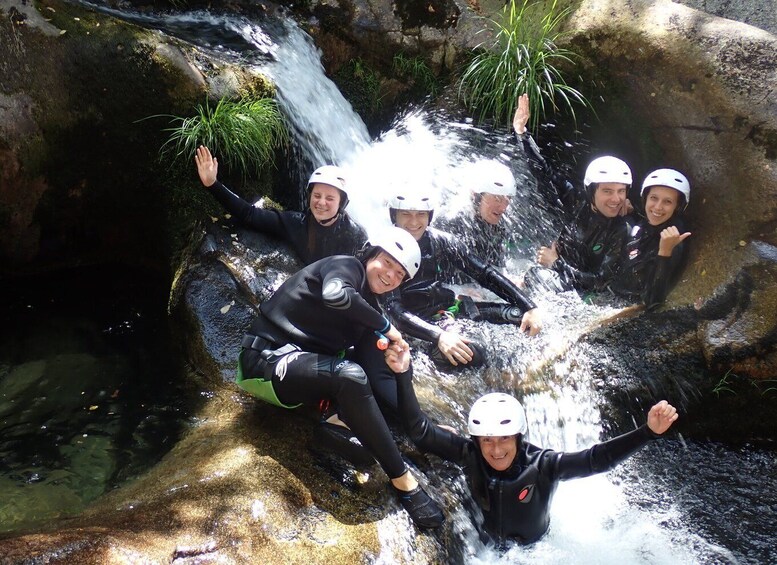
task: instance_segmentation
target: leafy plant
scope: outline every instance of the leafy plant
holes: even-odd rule
[[[527,92],[530,100],[531,128],[536,130],[540,120],[551,107],[555,111],[565,106],[575,120],[574,104],[590,106],[589,101],[576,89],[566,83],[560,67],[573,65],[577,56],[574,52],[558,46],[558,41],[564,34],[557,30],[570,9],[557,10],[557,1],[553,0],[548,12],[542,15],[543,3],[531,3],[527,0],[509,0],[498,20],[491,20],[497,31],[489,50],[482,43],[459,80],[459,96],[468,108],[474,112],[480,120],[493,119],[499,124],[511,125],[518,96]]]
[[[199,145],[205,145],[234,171],[239,171],[245,178],[250,174],[258,175],[268,163],[273,163],[274,150],[288,144],[288,131],[282,114],[274,100],[270,98],[243,98],[236,101],[222,97],[214,107],[206,100],[205,105],[198,105],[195,115],[190,117],[170,116],[172,127],[164,129],[171,134],[160,150],[162,156],[172,156],[173,160],[190,160]]]
[[[395,55],[392,63],[393,69],[395,74],[412,82],[414,86],[426,93],[436,96],[440,90],[440,86],[437,78],[423,59],[420,56],[410,57],[400,52]]]
[[[376,71],[360,58],[355,58],[342,65],[333,77],[344,96],[348,99],[356,111],[364,118],[368,118],[379,112],[382,108],[381,79]]]
[[[730,376],[736,379],[737,375],[733,374],[731,369],[729,369],[718,382],[713,388],[712,392],[719,396],[723,392],[728,392],[732,394],[736,394],[736,392],[730,387],[734,384],[729,381]]]

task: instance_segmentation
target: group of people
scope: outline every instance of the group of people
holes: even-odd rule
[[[410,349],[404,334],[429,342],[430,356],[445,367],[480,366],[486,359],[485,346],[459,334],[450,321],[461,318],[514,325],[532,337],[542,330],[541,313],[522,288],[538,285],[557,290],[610,290],[629,297],[639,297],[650,307],[663,301],[682,264],[682,243],[688,236],[679,220],[691,192],[686,178],[678,172],[663,168],[648,175],[643,184],[644,219],[631,222],[625,195],[632,182],[630,168],[615,156],[595,159],[586,172],[584,197],[572,207],[574,188],[555,177],[527,132],[528,98],[520,98],[514,122],[517,138],[534,165],[538,178],[553,189],[554,198],[571,216],[558,241],[537,251],[538,266],[529,271],[522,286],[502,274],[505,242],[510,235],[501,220],[517,187],[508,166],[496,161],[483,162],[473,190],[473,222],[456,235],[431,227],[436,204],[419,186],[398,192],[390,199],[388,212],[392,227],[370,237],[346,214],[350,191],[343,170],[330,164],[316,169],[308,181],[305,213],[266,209],[248,203],[217,181],[218,162],[206,147],[197,148],[195,160],[201,182],[239,223],[287,241],[305,266],[281,285],[264,303],[241,342],[236,381],[241,388],[267,403],[290,409],[305,404],[332,403],[314,429],[317,446],[329,449],[357,465],[380,464],[401,504],[420,528],[440,527],[445,515],[404,463],[386,421],[398,421],[418,449],[460,464],[483,516],[481,532],[487,537],[531,543],[548,531],[550,502],[559,481],[607,471],[668,429],[678,417],[675,408],[664,400],[650,408],[645,426],[578,453],[560,453],[527,442],[528,425],[521,404],[509,394],[489,393],[472,404],[468,420],[468,439],[432,422],[421,409],[413,388]],[[479,302],[451,290],[451,281],[475,281],[504,301]]]

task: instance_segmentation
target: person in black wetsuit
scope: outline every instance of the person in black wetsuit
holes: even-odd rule
[[[301,261],[306,265],[310,264],[322,258],[338,254],[353,255],[362,247],[367,238],[364,230],[349,217],[345,210],[349,200],[343,171],[339,167],[328,165],[317,168],[311,176],[307,188],[309,199],[307,212],[282,211],[260,208],[247,202],[232,192],[217,180],[218,162],[211,154],[207,147],[201,146],[196,150],[195,161],[201,182],[233,217],[244,226],[276,237],[289,243]]]
[[[405,279],[414,276],[420,262],[420,252],[414,239],[401,229],[393,228],[371,239],[362,259],[340,255],[322,259],[304,268],[284,282],[272,297],[260,305],[260,313],[253,321],[242,341],[236,382],[243,389],[266,402],[286,408],[294,408],[302,404],[318,404],[321,399],[337,401],[341,421],[350,428],[363,447],[375,458],[389,477],[401,503],[420,527],[438,527],[443,519],[440,509],[422,489],[403,461],[374,397],[363,363],[370,367],[381,367],[387,371],[408,371],[409,367],[398,368],[387,361],[378,344],[378,340],[400,351],[408,349],[407,343],[380,311],[376,296],[394,289]]]
[[[542,156],[526,128],[529,117],[529,103],[527,94],[519,98],[513,124],[516,136],[530,162],[531,169],[551,204],[557,207],[565,219],[564,226],[557,240],[548,247],[542,246],[535,257],[541,267],[532,267],[526,274],[525,281],[528,286],[539,286],[559,292],[573,289],[583,292],[602,291],[615,275],[628,234],[628,228],[624,216],[632,210],[626,194],[632,183],[631,170],[625,162],[613,156],[604,156],[593,160],[586,169],[583,192],[576,190],[572,184],[555,173]]]
[[[648,174],[643,183],[641,194],[646,215],[630,229],[630,237],[624,249],[618,274],[609,286],[614,293],[631,300],[642,302],[650,311],[662,304],[684,267],[686,256],[686,245],[684,241],[692,234],[684,229],[683,212],[690,201],[690,185],[684,174],[672,169],[659,169]]]
[[[505,215],[510,204],[516,193],[516,181],[509,167],[495,159],[485,159],[464,166],[464,177],[472,192],[473,208],[464,212],[441,224],[442,230],[455,234],[469,251],[482,259],[485,263],[503,268],[507,254],[514,246],[511,238],[512,227],[509,219]]]
[[[503,393],[487,394],[476,401],[470,411],[468,421],[469,440],[432,424],[420,409],[411,381],[411,371],[397,376],[400,410],[410,437],[425,450],[462,466],[473,498],[484,516],[480,528],[484,536],[500,543],[509,538],[524,544],[535,542],[548,531],[550,506],[558,483],[563,480],[585,477],[610,470],[655,438],[666,432],[678,417],[676,409],[664,400],[654,405],[648,413],[647,424],[636,429],[582,451],[570,453],[541,448],[528,442],[526,438],[528,427],[522,406],[514,397]],[[391,352],[395,356],[404,354]]]
[[[520,324],[520,330],[534,336],[541,330],[541,316],[534,303],[519,289],[495,268],[471,252],[450,234],[429,227],[434,211],[432,200],[422,193],[409,191],[393,198],[390,204],[391,222],[404,229],[417,240],[421,251],[421,265],[416,277],[385,296],[383,301],[389,314],[402,332],[433,344],[431,356],[435,361],[456,366],[460,364],[476,366],[485,362],[484,347],[442,327],[437,322],[444,324],[450,315],[493,322]],[[475,302],[469,297],[458,296],[443,284],[451,281],[461,271],[506,301],[502,303]]]

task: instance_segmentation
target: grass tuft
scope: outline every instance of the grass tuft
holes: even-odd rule
[[[269,98],[231,100],[223,97],[214,107],[208,101],[197,107],[195,115],[190,117],[168,116],[171,120],[171,127],[164,129],[170,136],[160,149],[160,157],[174,160],[190,162],[198,145],[205,145],[225,163],[232,171],[245,177],[257,176],[270,164],[274,164],[274,151],[288,143],[288,132],[284,118],[275,101]]]
[[[493,120],[499,125],[511,126],[517,99],[523,93],[529,94],[531,118],[530,128],[536,131],[539,122],[550,110],[557,111],[562,108],[569,110],[572,118],[576,119],[574,108],[576,104],[590,107],[589,101],[575,88],[567,84],[559,68],[573,66],[578,55],[557,45],[563,33],[557,30],[570,9],[558,10],[554,0],[546,14],[541,13],[543,5],[525,0],[510,0],[503,10],[500,18],[491,21],[495,27],[496,33],[492,44],[487,47],[481,44],[459,80],[459,97],[480,121]]]

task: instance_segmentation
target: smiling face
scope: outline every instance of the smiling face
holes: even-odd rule
[[[405,270],[400,263],[390,255],[381,249],[376,255],[368,260],[365,266],[367,280],[370,290],[377,295],[389,292],[397,288],[403,281],[407,275]]]
[[[311,187],[309,206],[315,220],[323,225],[329,225],[335,221],[341,198],[340,191],[336,188],[326,184],[316,183]]]
[[[487,436],[482,436],[478,438],[479,447],[484,458],[490,467],[497,471],[503,471],[508,469],[512,464],[517,454],[518,443],[516,434],[511,436],[497,436],[493,437]]]
[[[510,196],[498,195],[482,192],[478,209],[479,216],[487,223],[493,225],[497,225],[506,210],[510,202]]]
[[[594,201],[593,206],[597,211],[606,217],[611,218],[618,216],[625,202],[627,195],[627,185],[622,183],[605,182],[598,185],[594,195]]]
[[[409,233],[418,241],[423,235],[429,224],[429,212],[417,210],[396,210],[395,225],[403,229]]]
[[[655,227],[667,221],[671,218],[678,206],[680,193],[675,189],[664,186],[654,186],[649,189],[645,202],[645,210],[648,222]]]

